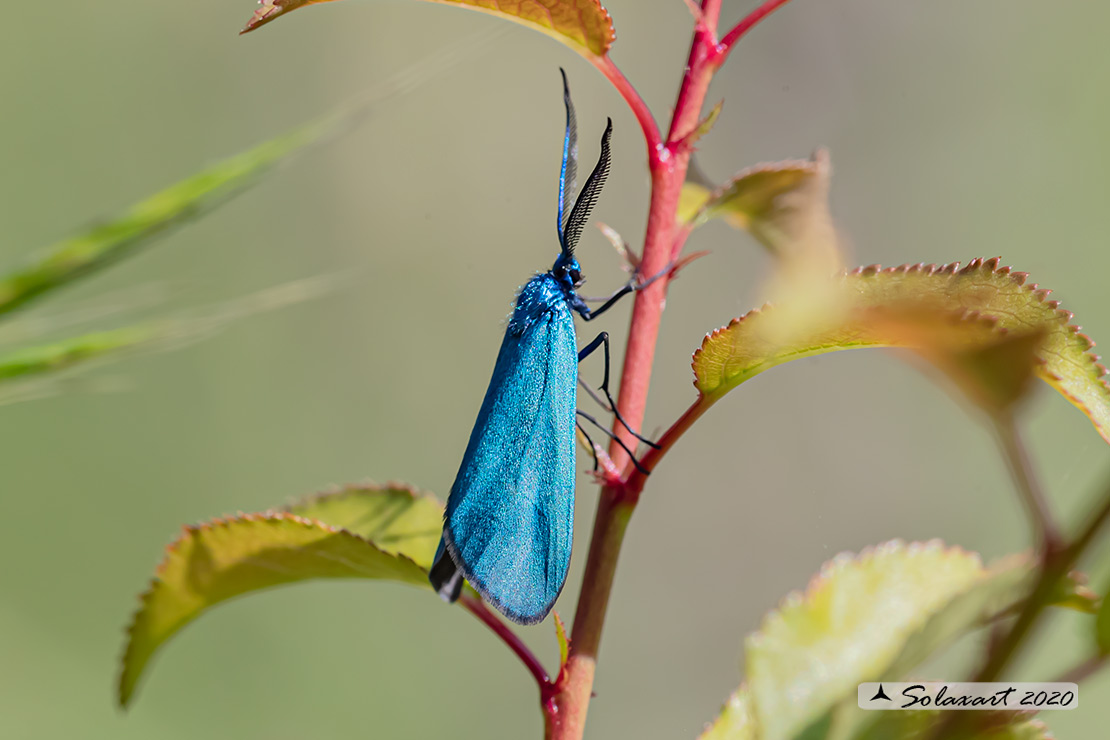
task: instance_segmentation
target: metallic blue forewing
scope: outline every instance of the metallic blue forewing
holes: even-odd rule
[[[448,500],[443,535],[429,577],[434,588],[448,602],[459,598],[464,577],[483,597],[516,623],[531,624],[544,619],[564,585],[569,567],[573,536],[577,362],[578,358],[574,312],[588,320],[606,310],[627,287],[593,313],[575,292],[584,279],[573,251],[609,171],[611,120],[603,133],[600,158],[577,199],[572,197],[576,172],[577,140],[575,113],[563,73],[566,120],[557,212],[560,252],[551,270],[534,276],[520,292],[500,350],[493,374]]]
[[[511,620],[525,624],[537,623],[547,615],[565,582],[572,548],[574,500],[577,357],[575,326],[561,287],[549,273],[535,276],[522,290],[504,338],[494,371],[447,505],[444,533],[445,546],[469,583]]]

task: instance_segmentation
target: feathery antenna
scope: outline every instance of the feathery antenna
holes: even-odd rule
[[[582,190],[570,213],[563,231],[561,244],[564,254],[572,254],[592,210],[596,204],[609,172],[611,162],[610,141],[612,130],[612,120],[607,118],[607,126],[601,139],[601,151],[598,162],[583,186]]]
[[[563,243],[565,230],[572,208],[574,191],[576,183],[577,161],[577,130],[575,110],[571,98],[565,70],[560,68],[563,84],[566,113],[566,125],[559,183],[559,194],[557,220],[557,229],[560,243]]]

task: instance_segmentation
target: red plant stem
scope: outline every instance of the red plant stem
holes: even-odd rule
[[[719,64],[713,66],[706,63],[716,58],[719,45],[714,32],[719,15],[721,0],[704,0],[702,7],[705,23],[696,26],[686,67],[668,134],[668,142],[675,142],[685,137],[697,124],[706,92],[714,71]],[[683,178],[686,166],[682,166]]]
[[[658,449],[650,449],[640,460],[643,467],[650,473],[658,463],[670,450],[678,440],[714,403],[715,399],[711,397],[700,396],[672,425],[657,441]],[[625,485],[630,498],[637,497],[646,482],[647,476],[640,472],[634,470]]]
[[[688,65],[678,96],[666,144],[660,141],[653,119],[629,83],[607,59],[595,62],[630,103],[647,137],[652,187],[651,199],[640,269],[642,275],[656,275],[670,263],[677,235],[675,216],[690,157],[689,148],[674,146],[698,123],[707,88],[716,66],[712,62],[718,44],[714,33],[722,0],[702,0],[703,21],[695,29]],[[545,720],[548,740],[580,740],[583,736],[602,630],[623,538],[637,498],[630,495],[626,481],[608,482],[601,490],[582,587],[576,611],[568,661],[557,682],[550,701],[545,704]],[[658,332],[665,302],[668,277],[661,278],[636,294],[634,303],[618,401],[622,414],[632,428],[642,425]],[[615,440],[608,451],[616,466],[631,469],[627,454]],[[628,444],[635,442],[629,432],[618,426],[613,430]]]
[[[542,702],[548,697],[552,683],[545,669],[536,656],[502,620],[492,613],[481,599],[469,594],[463,594],[459,600],[462,605],[495,633],[520,659],[536,680],[540,690]]]
[[[1063,540],[1043,491],[1037,481],[1030,458],[1012,414],[1000,413],[993,418],[996,436],[1017,490],[1024,504],[1043,553],[1047,557],[1063,546]]]
[[[579,740],[583,737],[588,706],[592,693],[600,637],[615,574],[616,564],[633,507],[610,493],[611,488],[607,486],[602,489],[591,539],[589,555],[575,619],[568,660],[556,684],[550,701],[545,706],[549,740]]]
[[[626,101],[640,124],[647,144],[649,167],[653,172],[658,166],[663,155],[663,143],[658,126],[649,108],[639,94],[608,55],[600,57],[594,57],[590,60],[610,81]]]
[[[750,13],[728,32],[715,49],[715,62],[718,67],[722,64],[738,40],[748,33],[751,29],[776,10],[786,4],[790,0],[767,0]]]

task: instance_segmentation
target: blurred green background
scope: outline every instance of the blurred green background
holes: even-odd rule
[[[539,737],[535,684],[476,620],[413,588],[363,583],[322,583],[279,590],[220,606],[167,646],[128,715],[113,707],[113,683],[125,625],[164,547],[184,524],[239,510],[260,510],[338,482],[399,479],[444,495],[453,478],[492,365],[515,287],[555,256],[552,224],[562,115],[557,66],[567,67],[578,108],[584,160],[592,163],[606,114],[614,118],[615,163],[597,215],[635,243],[642,238],[648,188],[639,128],[619,97],[589,64],[544,36],[504,23],[504,31],[380,109],[353,133],[301,158],[211,217],[176,232],[153,250],[34,308],[27,319],[113,307],[127,320],[235,298],[281,282],[336,272],[350,279],[324,298],[239,321],[211,340],[102,367],[41,400],[0,407],[0,503],[0,738]],[[1106,206],[1110,193],[1108,5],[1081,0],[794,1],[744,42],[709,92],[725,111],[701,152],[702,167],[719,180],[746,165],[831,148],[834,213],[859,263],[949,262],[996,254],[1053,290],[1093,337],[1110,343]],[[800,361],[754,379],[700,421],[652,478],[629,532],[610,609],[588,733],[591,738],[693,738],[740,679],[741,639],[790,590],[802,587],[827,558],[892,538],[940,538],[993,557],[1024,546],[1029,536],[990,436],[941,388],[888,353],[859,351]],[[11,3],[0,27],[0,224],[4,265],[219,159],[313,118],[462,37],[490,32],[500,21],[471,12],[405,0],[365,0],[325,5],[239,38],[251,1]],[[717,222],[696,233],[689,248],[713,250],[672,285],[658,353],[646,430],[662,429],[693,399],[689,358],[703,334],[754,306],[768,261],[751,239]],[[608,0],[619,36],[612,55],[661,118],[669,111],[682,71],[692,19],[680,0]],[[1058,510],[1072,516],[1106,479],[1110,454],[1085,417],[1043,387],[1026,415],[1029,441]],[[1057,615],[1015,677],[1048,681],[1087,648],[1086,621]],[[1083,683],[1081,709],[1047,717],[1060,738],[1096,738],[1105,726],[1110,675]],[[615,254],[592,228],[578,250],[596,294],[623,280]],[[578,550],[559,612],[571,617],[597,492],[584,475],[579,484]],[[523,632],[551,665],[556,657],[551,622]],[[600,322],[623,344],[629,305]],[[729,0],[724,19],[733,22],[755,3]]]

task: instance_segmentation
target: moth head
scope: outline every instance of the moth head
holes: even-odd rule
[[[554,263],[551,273],[559,282],[571,288],[576,289],[585,282],[585,278],[581,271],[581,267],[576,258],[571,254],[561,253]]]

